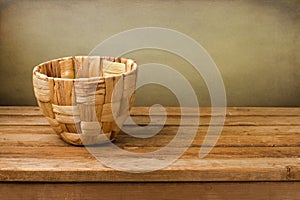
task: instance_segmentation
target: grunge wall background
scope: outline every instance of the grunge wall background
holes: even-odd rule
[[[138,27],[153,26],[173,29],[184,33],[193,38],[203,46],[215,61],[223,77],[229,106],[300,106],[300,0],[277,0],[271,1],[247,0],[243,1],[225,0],[200,1],[186,0],[161,0],[143,1],[129,0],[125,1],[119,0],[88,1],[70,0],[61,1],[57,0],[0,0],[0,105],[36,105],[31,82],[31,72],[33,67],[41,62],[60,57],[72,55],[84,55],[89,53],[98,43],[119,32]],[[154,50],[137,51],[123,56],[134,58],[139,63],[155,62],[168,65],[176,69],[188,78],[197,93],[201,106],[208,106],[210,102],[208,91],[202,78],[196,75],[192,67],[184,60],[170,53]],[[135,105],[150,105],[156,103],[172,106],[177,104],[176,99],[172,93],[165,88],[155,85],[149,85],[138,90]]]

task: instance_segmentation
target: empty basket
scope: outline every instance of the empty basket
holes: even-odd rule
[[[135,90],[137,74],[137,65],[132,59],[92,56],[77,56],[61,58],[42,63],[33,69],[33,83],[35,95],[39,106],[52,127],[59,136],[66,142],[75,145],[98,144],[115,138],[127,116],[135,98]]]

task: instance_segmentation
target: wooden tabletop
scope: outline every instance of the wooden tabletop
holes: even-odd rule
[[[216,145],[210,153],[203,159],[199,159],[199,151],[207,131],[211,115],[209,108],[200,108],[201,116],[197,134],[191,146],[180,158],[168,167],[153,172],[143,173],[131,173],[118,171],[103,165],[90,154],[85,147],[77,147],[66,144],[54,133],[41,113],[38,107],[0,107],[0,182],[26,182],[30,181],[47,182],[175,182],[232,181],[300,181],[300,108],[227,108],[227,114],[224,128]],[[120,133],[114,143],[125,150],[140,153],[154,151],[168,144],[176,133],[180,119],[180,108],[166,108],[168,116],[165,126],[156,136],[147,139],[135,138],[124,133]],[[134,120],[141,125],[149,124],[149,108],[143,107],[134,107],[131,112]],[[161,112],[153,111],[153,119],[159,122],[161,118]],[[187,132],[195,127],[186,123],[183,128]],[[190,108],[189,117],[194,118],[193,109]]]

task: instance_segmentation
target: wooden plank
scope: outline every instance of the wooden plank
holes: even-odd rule
[[[4,115],[17,116],[19,115],[24,116],[41,116],[43,115],[39,107],[35,106],[0,106],[0,115]]]
[[[287,117],[277,116],[236,116],[234,117],[227,117],[225,121],[225,126],[264,126],[268,125],[279,126],[300,126],[300,116],[291,116]],[[42,116],[7,116],[3,115],[5,116],[0,116],[0,126],[9,126],[7,125],[16,126],[26,126],[45,125],[49,124],[46,119]],[[166,123],[163,123],[163,116],[152,116],[153,123],[157,125],[171,125],[178,126],[180,123],[180,116],[171,116],[167,117]],[[132,116],[133,120],[140,125],[145,125],[149,124],[150,120],[149,116]],[[187,116],[182,124],[186,126],[191,126],[195,125],[194,120],[197,119],[195,116]],[[208,126],[210,123],[210,117],[200,117],[200,126]],[[221,125],[216,123],[211,124],[214,125]],[[125,123],[125,125],[130,125],[132,124]]]
[[[300,126],[235,126],[237,127],[229,126],[224,126],[222,130],[222,135],[230,135],[234,136],[235,135],[242,136],[247,135],[252,136],[250,135],[257,136],[262,135],[269,136],[280,135],[278,136],[285,135],[296,134],[300,134]],[[179,127],[177,126],[164,126],[157,134],[169,135],[174,136],[175,133],[177,133]],[[196,128],[194,127],[185,126],[181,128],[183,132],[183,133],[198,130],[197,133],[200,134],[205,134],[209,128],[205,126]],[[147,131],[144,132],[139,129],[141,127],[126,126],[125,124],[124,129],[130,132],[128,133],[133,133],[137,135],[143,136],[147,136]],[[121,135],[125,134],[121,132],[120,135]]]
[[[188,182],[201,181],[291,181],[300,181],[300,162],[299,158],[253,158],[231,159],[180,159],[176,161],[170,166],[160,170],[146,173],[131,173],[119,171],[106,167],[94,159],[85,159],[84,163],[81,158],[75,159],[71,159],[57,158],[53,159],[20,157],[21,158],[1,158],[0,167],[1,171],[0,176],[0,181],[18,181],[22,182],[26,181],[59,182],[170,182],[174,181],[181,182],[190,181]],[[145,166],[156,161],[153,158],[149,160],[144,159]],[[128,162],[127,157],[119,162]]]
[[[238,146],[240,147],[271,146],[269,147],[278,146],[300,146],[300,126],[261,126],[257,127],[253,126],[238,126],[234,127],[230,126],[225,126],[216,145],[222,147],[234,147]],[[158,134],[153,137],[149,138],[135,138],[121,132],[116,139],[118,145],[123,144],[126,146],[134,146],[138,147],[149,146],[164,146],[168,144],[173,138],[177,133],[177,127],[171,126],[167,126],[162,129]],[[207,127],[200,127],[197,132],[196,136],[194,139],[193,145],[198,147],[202,145],[203,140],[207,133]],[[183,127],[183,134],[187,134],[191,131],[196,131],[190,127]],[[133,132],[137,135],[143,136],[147,136],[146,134],[137,132],[133,128]],[[213,135],[212,135],[206,137],[211,138],[216,137]]]
[[[49,124],[45,117],[39,115],[27,116],[28,115],[24,116],[16,115],[18,116],[3,115],[5,116],[0,116],[0,126],[4,125],[5,126],[34,126],[39,125],[37,126],[45,125],[49,125]]]
[[[55,134],[54,130],[49,126],[51,125],[42,125],[28,126],[18,125],[14,126],[10,125],[2,125],[4,126],[0,126],[0,134],[20,134],[24,133],[33,134]]]
[[[3,200],[9,199],[10,200],[29,199],[81,199],[92,200],[97,199],[101,200],[114,199],[131,199],[129,200],[142,199],[148,200],[157,199],[170,199],[174,200],[185,199],[209,199],[213,200],[222,199],[230,199],[251,200],[255,199],[259,200],[268,199],[276,200],[287,199],[299,199],[300,195],[300,182],[257,182],[253,183],[245,182],[222,182],[212,183],[207,182],[203,183],[134,183],[59,183],[32,183],[28,184],[20,183],[0,183],[0,195]]]
[[[0,106],[0,181],[10,181],[77,182],[111,182],[115,181],[120,182],[154,182],[158,181],[162,182],[209,181],[300,181],[300,120],[299,109],[289,108],[262,108],[228,108],[227,117],[223,131],[216,146],[205,159],[199,159],[198,154],[208,127],[210,116],[209,109],[200,120],[201,124],[194,141],[189,149],[183,154],[181,158],[167,168],[148,173],[127,173],[114,170],[101,164],[83,148],[68,145],[62,141],[55,135],[45,119],[35,107],[27,108],[20,107],[6,109]],[[177,108],[168,108],[168,116],[167,125],[155,137],[144,139],[134,138],[122,133],[117,137],[116,145],[128,151],[139,153],[155,151],[169,143],[177,132],[180,116]],[[135,108],[133,112],[133,117],[140,125],[145,125],[150,121],[146,112],[148,108]],[[166,159],[175,152],[179,147],[173,147],[158,159]],[[128,158],[111,152],[107,156],[112,159],[120,158],[124,162],[128,162]],[[154,112],[153,120],[161,124],[162,117],[159,112]],[[184,132],[187,134],[194,129],[189,123],[185,123]],[[188,115],[188,119],[194,120],[196,116],[191,111]],[[145,165],[161,160],[146,159]],[[136,133],[138,131],[132,126],[127,124],[127,128]],[[144,131],[140,135],[147,136]],[[102,150],[107,150],[104,145]]]
[[[275,131],[273,133],[271,127],[267,133],[267,131],[263,133],[257,132],[247,132],[246,127],[239,127],[239,130],[235,130],[234,127],[225,127],[216,144],[216,147],[300,147],[300,132],[289,132],[280,134],[280,131]],[[51,134],[28,133],[24,132],[20,133],[0,133],[0,146],[18,146],[22,147],[29,146],[59,146],[63,145],[61,140],[55,133]],[[139,138],[133,137],[122,132],[117,136],[115,144],[121,147],[162,147],[167,145],[173,139],[176,134],[176,131],[175,127],[165,127],[155,136],[148,138]],[[206,134],[207,128],[201,127],[198,131],[193,143],[192,146],[198,147],[202,146],[203,140]],[[212,139],[216,136],[207,136],[207,137]],[[186,128],[186,133],[192,129]],[[179,141],[181,142],[185,142],[184,138]],[[277,137],[273,137],[275,133]],[[145,136],[145,134],[139,134]]]
[[[227,109],[227,115],[230,116],[299,116],[300,114],[300,108],[298,107],[229,107],[229,109]]]
[[[257,158],[300,158],[300,147],[271,147],[267,148],[263,147],[240,147],[242,148],[236,147],[214,147],[211,151],[205,158],[210,159],[218,159],[216,158],[224,159]],[[180,159],[198,159],[199,155],[200,147],[191,147],[183,153]],[[138,148],[130,147],[124,147],[124,149],[133,152],[138,153],[153,152],[158,150],[161,148],[153,147],[142,147]],[[179,148],[170,148],[168,152],[161,156],[167,156],[176,155],[176,150],[179,150]],[[111,154],[111,157],[118,157],[118,155]]]
[[[269,136],[280,135],[278,136],[293,134],[300,134],[300,126],[233,126],[224,126],[222,131],[222,135],[226,134],[235,135],[251,135],[255,136],[264,135]],[[19,125],[14,126],[10,125],[4,125],[0,127],[0,134],[55,134],[52,128],[48,125],[25,126]],[[177,126],[166,126],[159,132],[165,135],[173,135],[177,132],[178,128]],[[138,128],[131,126],[126,126],[125,124],[124,128],[125,128],[131,132],[137,133],[141,136],[147,136],[147,133],[143,132],[138,132]],[[203,134],[207,132],[208,127],[204,126],[198,128],[198,134]],[[185,131],[191,131],[195,130],[195,127],[190,127],[186,126],[181,128]],[[119,135],[123,135],[122,131]]]
[[[89,153],[86,148],[82,147],[82,148],[70,146],[60,144],[55,148],[46,146],[22,147],[0,147],[0,160],[8,158],[35,158],[56,159],[81,160],[83,163],[95,157]],[[267,148],[263,147],[214,147],[210,153],[204,158],[213,159],[218,159],[216,158],[225,159],[255,158],[296,158],[300,157],[300,147],[271,147]],[[142,153],[153,152],[161,149],[157,147],[123,147],[121,148],[129,152]],[[181,159],[199,159],[199,153],[200,147],[190,147],[181,157]],[[181,148],[172,148],[170,147],[167,152],[161,153],[162,157],[172,156],[176,156],[179,149]],[[117,153],[113,152],[112,153],[110,149],[103,147],[103,151],[111,152],[107,157],[114,159],[115,158],[119,158],[121,155]]]
[[[300,108],[294,107],[226,107],[226,115],[229,116],[300,116]],[[30,116],[37,115],[42,115],[42,113],[37,106],[0,106],[0,115],[26,115]],[[150,107],[133,107],[131,110],[132,115],[139,116],[148,116]],[[165,107],[166,111],[169,116],[176,116],[181,115],[180,108],[176,107]],[[201,107],[200,112],[201,116],[211,116],[211,107]],[[183,109],[191,116],[198,114],[199,110],[195,112],[196,109],[192,107],[185,107],[181,109]],[[153,107],[152,110],[152,115],[161,115],[161,111],[157,108]]]
[[[0,147],[10,147],[8,146],[15,147],[45,147],[43,146],[51,147],[70,146],[70,145],[61,140],[58,135],[54,133],[52,134],[41,134],[37,133],[29,134],[25,134],[21,133],[17,134],[10,134],[0,133]]]
[[[235,127],[229,126],[225,126],[222,131],[220,137],[216,146],[231,147],[238,146],[242,147],[253,146],[295,146],[300,146],[300,126],[256,126],[239,126]],[[0,146],[10,146],[14,145],[25,146],[39,145],[46,146],[55,146],[60,140],[57,135],[53,132],[51,128],[45,126],[45,130],[42,130],[43,126],[24,126],[29,128],[27,129],[18,129],[13,126],[6,129],[0,129]],[[121,132],[116,139],[118,145],[123,144],[126,146],[163,146],[170,142],[177,133],[178,129],[176,126],[167,126],[154,136],[149,138],[136,138]],[[207,127],[200,127],[196,130],[191,127],[183,127],[183,134],[193,131],[197,131],[196,138],[195,136],[193,145],[197,146],[201,146],[204,137],[207,131]],[[127,129],[131,128],[132,132],[140,136],[146,137],[147,133],[135,131],[137,130],[132,127],[127,127]],[[41,134],[47,134],[48,132],[49,136],[44,136]],[[214,137],[213,135],[209,137]]]
[[[257,136],[255,135],[242,135],[244,136],[234,135],[236,136],[222,134],[218,139],[216,146],[223,147],[277,147],[300,146],[300,137],[298,133],[294,134],[289,134],[288,136],[284,135],[279,135],[275,137],[271,135],[266,136],[262,135]],[[173,139],[173,135],[160,135],[150,138],[143,139],[119,135],[116,139],[118,145],[123,146],[132,146],[136,147],[151,146],[156,146],[160,147],[165,146]],[[196,136],[193,142],[193,146],[202,146],[205,135],[201,134]],[[207,136],[207,138],[212,140],[216,138],[215,136]],[[188,140],[181,139],[180,142],[188,142]]]
[[[231,117],[226,117],[224,125],[227,126],[250,126],[275,125],[273,126],[288,125],[292,126],[296,125],[300,125],[300,116],[290,116],[288,117],[276,116],[233,116]],[[195,121],[196,116],[186,116],[183,122],[181,122],[180,116],[171,116],[167,117],[165,124],[164,121],[164,117],[160,116],[151,116],[152,121],[151,122],[156,125],[172,125],[177,126],[180,124],[186,126],[191,126],[195,125],[194,121]],[[132,116],[133,120],[140,125],[148,125],[150,122],[150,118],[147,116]],[[203,116],[205,117],[200,117],[200,126],[206,126],[210,125],[210,117]],[[219,126],[223,124],[217,123],[212,123],[211,125]],[[131,125],[125,122],[124,125]]]

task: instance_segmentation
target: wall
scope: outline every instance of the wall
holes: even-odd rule
[[[226,89],[228,106],[300,106],[300,0],[249,1],[217,0],[213,1],[173,0],[163,0],[142,1],[130,0],[126,1],[118,0],[101,1],[49,0],[25,0],[21,1],[3,0],[0,3],[0,84],[0,105],[36,105],[31,82],[31,71],[34,66],[44,61],[63,56],[88,54],[97,44],[114,34],[136,27],[155,26],[173,29],[188,35],[201,44],[209,53],[217,65],[222,75]],[[206,106],[210,104],[209,96],[205,83],[201,77],[196,75],[191,65],[184,60],[170,53],[153,50],[143,50],[124,55],[133,58],[139,63],[155,62],[169,65],[183,73],[192,84],[198,96],[200,105]],[[172,93],[165,88],[153,85],[149,85],[139,89],[135,105],[150,105],[154,103],[161,103],[165,105],[176,105],[177,101]]]

